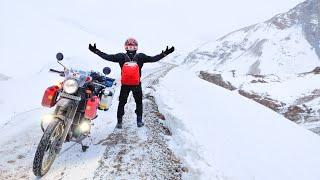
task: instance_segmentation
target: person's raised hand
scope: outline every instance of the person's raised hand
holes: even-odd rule
[[[95,53],[97,49],[96,47],[96,43],[94,43],[94,45],[89,44],[89,50]]]
[[[162,51],[162,53],[165,53],[163,54],[167,55],[171,53],[174,52],[175,48],[172,46],[171,48],[167,48],[169,47],[167,46],[165,51]]]

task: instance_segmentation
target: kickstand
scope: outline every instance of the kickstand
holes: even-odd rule
[[[90,146],[83,145],[82,141],[78,143],[82,146],[82,151],[85,152],[86,152],[86,151],[89,147]]]

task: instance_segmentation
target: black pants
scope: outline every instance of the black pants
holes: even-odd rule
[[[117,114],[117,118],[119,119],[120,117],[121,119],[124,114],[124,107],[127,102],[128,94],[129,96],[130,91],[132,91],[134,99],[135,99],[136,106],[136,110],[135,111],[138,117],[142,117],[143,106],[142,103],[142,91],[141,84],[137,86],[132,86],[122,85],[121,88],[120,92],[118,109]]]

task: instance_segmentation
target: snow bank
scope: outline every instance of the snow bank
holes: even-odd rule
[[[193,173],[200,172],[203,179],[212,178],[221,179],[257,179],[262,180],[277,179],[281,180],[286,179],[302,179],[315,180],[320,178],[320,174],[318,166],[320,159],[318,153],[320,150],[320,140],[318,136],[289,121],[278,114],[260,105],[233,92],[231,92],[200,79],[193,73],[183,68],[176,68],[161,80],[157,88],[158,96],[158,100],[162,111],[170,115],[168,124],[173,130],[173,139],[185,140],[181,142],[174,148],[181,153],[182,158],[191,166]],[[186,147],[197,147],[194,152],[189,151]],[[196,166],[193,162],[199,163],[199,158],[204,166]]]

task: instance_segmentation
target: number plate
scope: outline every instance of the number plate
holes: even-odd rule
[[[81,97],[76,96],[68,94],[62,92],[61,94],[60,92],[60,97],[62,97],[74,100],[79,101],[81,100]]]

